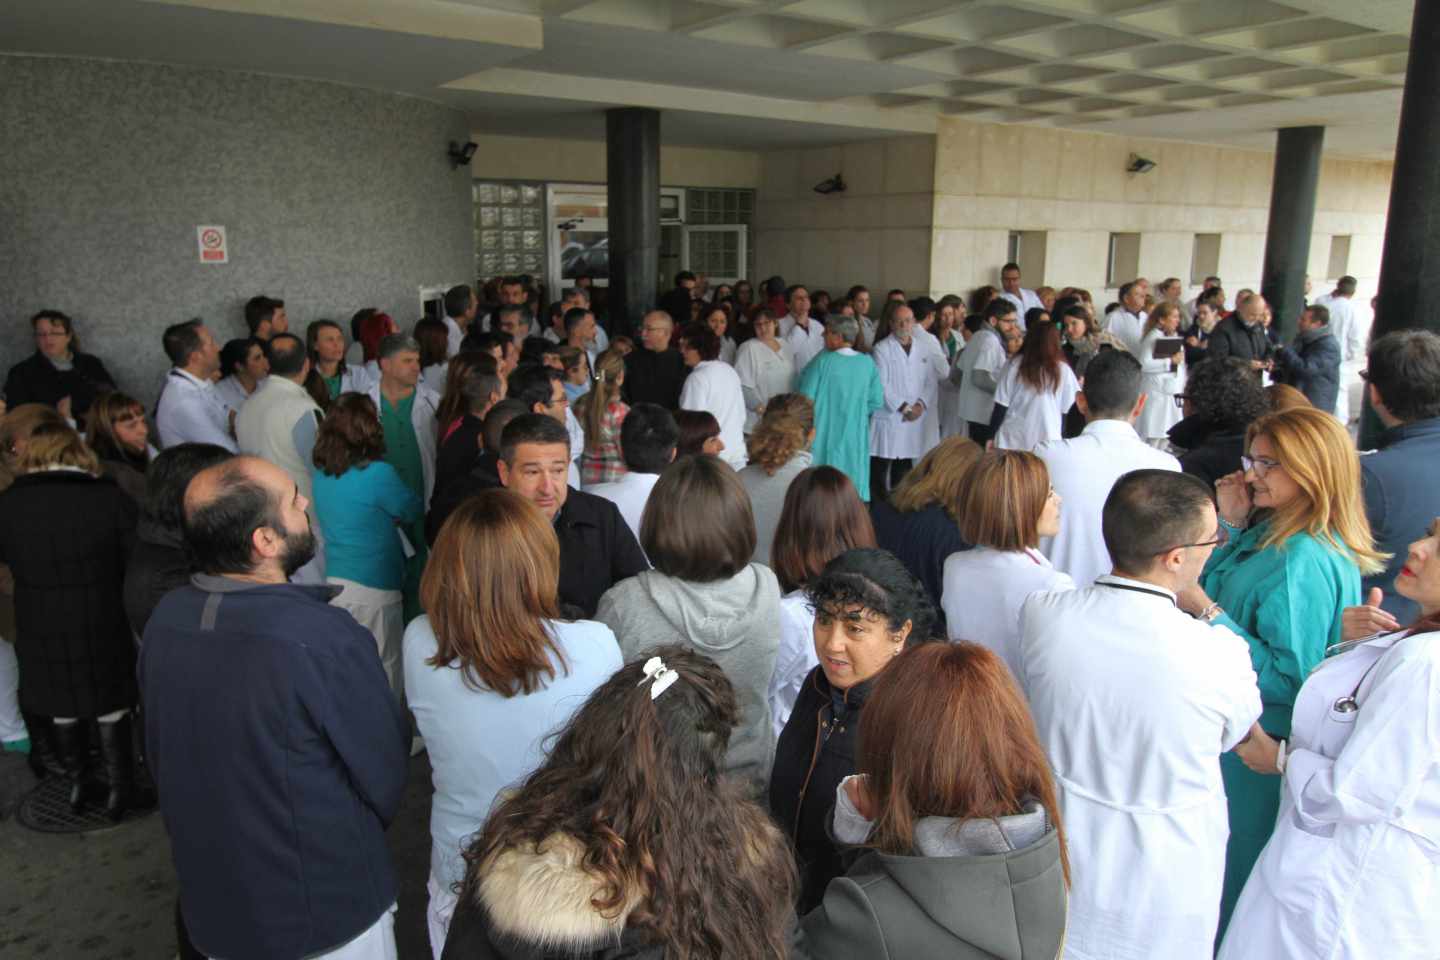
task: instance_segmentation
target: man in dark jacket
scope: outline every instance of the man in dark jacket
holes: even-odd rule
[[[1298,323],[1299,332],[1293,346],[1281,346],[1277,359],[1281,368],[1277,373],[1277,378],[1300,390],[1316,409],[1329,412],[1334,409],[1338,393],[1342,349],[1329,329],[1329,311],[1325,306],[1316,305],[1308,307],[1303,311]]]
[[[671,344],[675,322],[665,311],[657,310],[645,314],[640,329],[641,345],[625,357],[626,375],[622,388],[622,398],[629,406],[641,402],[654,403],[672,412],[678,407],[681,390],[688,371],[680,354]]]
[[[1273,347],[1267,338],[1263,321],[1268,304],[1259,294],[1253,294],[1240,305],[1232,315],[1218,323],[1210,335],[1208,348],[1210,358],[1235,358],[1247,362],[1258,379],[1262,370],[1267,369]]]
[[[1440,487],[1435,470],[1440,461],[1440,336],[1428,331],[1406,330],[1383,335],[1370,346],[1366,373],[1370,404],[1386,428],[1379,450],[1360,457],[1365,506],[1378,549],[1393,555],[1384,571],[1365,578],[1362,585],[1367,596],[1376,588],[1384,592],[1381,607],[1395,617],[1401,627],[1411,623],[1420,616],[1418,604],[1394,592],[1394,580],[1406,562],[1409,543],[1420,538],[1440,514]]]
[[[408,721],[390,689],[372,635],[330,602],[339,588],[288,583],[288,577],[312,558],[316,544],[306,514],[307,501],[283,470],[257,458],[239,457],[208,468],[192,479],[184,499],[185,542],[201,573],[159,602],[145,631],[140,667],[149,754],[178,875],[182,913],[195,947],[209,957],[301,958],[394,955],[393,919],[397,887],[383,832],[398,809],[407,777]]]
[[[516,417],[502,431],[499,474],[503,486],[529,499],[553,522],[560,546],[559,602],[582,618],[593,618],[601,596],[615,583],[649,569],[645,555],[617,507],[607,499],[568,488],[569,436],[565,427],[549,415],[533,413]]]

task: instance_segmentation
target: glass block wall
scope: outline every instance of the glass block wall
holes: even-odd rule
[[[686,188],[686,223],[691,226],[744,224],[747,228],[747,258],[743,266],[737,264],[738,246],[734,235],[722,234],[692,233],[690,240],[690,269],[694,272],[717,276],[742,276],[753,279],[755,267],[755,248],[753,230],[755,191],[747,189]]]
[[[477,280],[482,282],[497,275],[528,274],[543,277],[546,267],[545,192],[543,184],[475,181],[473,188]]]

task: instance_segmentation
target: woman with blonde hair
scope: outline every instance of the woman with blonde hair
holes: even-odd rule
[[[1266,732],[1281,739],[1289,734],[1295,696],[1308,674],[1326,655],[1327,647],[1341,641],[1343,609],[1360,603],[1360,576],[1384,569],[1384,555],[1376,552],[1362,497],[1359,458],[1345,429],[1333,416],[1312,407],[1272,413],[1258,419],[1247,430],[1244,470],[1222,477],[1216,484],[1220,524],[1229,539],[1212,554],[1200,583],[1180,595],[1179,603],[1187,612],[1231,629],[1248,641],[1264,707],[1260,722]],[[1249,771],[1235,754],[1225,754],[1221,761],[1231,821],[1219,937],[1254,863],[1274,827],[1279,803],[1279,780]]]
[[[871,501],[870,511],[879,547],[890,551],[922,582],[933,603],[939,608],[942,589],[944,563],[949,556],[970,547],[961,537],[958,526],[960,490],[966,475],[983,451],[974,441],[957,436],[947,438],[923,457],[886,499],[877,497]]]
[[[1052,960],[1062,948],[1066,926],[1069,865],[1055,781],[1022,693],[997,655],[973,643],[921,644],[896,656],[878,676],[859,720],[858,773],[845,778],[827,799],[834,803],[833,832],[836,840],[863,850],[844,875],[829,881],[821,907],[803,918],[801,953],[836,960],[868,960],[903,942],[906,960],[934,960],[972,955],[977,943],[1017,943],[1002,955],[1020,960]],[[937,911],[927,892],[946,888],[966,891]],[[1015,908],[995,910],[996,902]]]
[[[620,480],[627,472],[620,445],[621,427],[630,407],[620,398],[626,374],[624,354],[613,348],[596,357],[594,365],[594,385],[581,398],[575,412],[582,426],[585,440],[579,463],[582,483],[586,486]]]
[[[761,419],[747,439],[749,462],[738,474],[751,499],[757,531],[757,539],[753,560],[767,564],[787,490],[794,478],[812,464],[810,448],[816,433],[813,400],[801,394],[783,392],[770,400]]]
[[[112,479],[139,504],[145,497],[145,473],[148,464],[158,453],[149,443],[149,430],[143,406],[135,399],[116,390],[99,396],[91,407],[86,439],[89,446],[99,459],[104,474]]]
[[[1305,394],[1298,389],[1286,383],[1273,383],[1263,389],[1272,412],[1279,412],[1300,407],[1313,406]]]
[[[1161,450],[1168,448],[1168,432],[1182,419],[1182,412],[1174,398],[1184,395],[1186,380],[1184,344],[1180,332],[1182,317],[1178,305],[1164,300],[1155,306],[1144,324],[1138,358],[1142,369],[1142,390],[1146,398],[1145,404],[1134,426],[1141,439]],[[1173,352],[1165,353],[1164,346],[1173,347]]]
[[[949,638],[979,643],[1000,655],[1018,678],[1019,610],[1032,592],[1075,589],[1070,576],[1056,569],[1038,549],[1040,537],[1053,537],[1059,530],[1061,498],[1053,489],[1045,462],[1032,453],[1015,450],[994,450],[983,453],[964,476],[957,492],[959,536],[974,548],[953,554],[943,563],[942,606]]]
[[[68,424],[40,423],[29,435],[15,464],[19,476],[0,496],[0,563],[8,563],[14,575],[21,706],[26,712],[52,719],[56,749],[70,783],[69,803],[76,812],[86,803],[92,778],[87,776],[88,736],[93,722],[97,726],[107,788],[97,795],[110,819],[118,821],[131,805],[143,805],[134,785],[130,711],[136,703],[135,648],[122,599],[125,567],[133,545],[139,506],[112,481],[100,476],[99,460]]]
[[[427,916],[433,956],[440,958],[456,899],[454,888],[466,875],[462,853],[467,837],[479,830],[503,790],[518,784],[545,761],[544,738],[564,726],[585,699],[623,665],[620,650],[610,628],[591,621],[562,621],[558,602],[559,544],[553,525],[527,498],[501,488],[478,494],[457,508],[440,531],[420,585],[426,614],[411,622],[404,635],[404,676],[410,706],[427,747],[432,770],[430,901]],[[476,735],[503,729],[504,735]]]

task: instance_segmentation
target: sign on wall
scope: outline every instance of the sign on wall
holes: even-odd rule
[[[228,263],[228,246],[225,227],[217,225],[202,225],[197,227],[197,240],[199,252],[199,259],[201,263]]]

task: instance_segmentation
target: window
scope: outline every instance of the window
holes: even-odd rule
[[[1021,246],[1022,242],[1021,233],[1017,231],[1010,231],[1008,235],[1006,261],[1018,264],[1022,264],[1022,257]],[[1023,274],[1023,264],[1022,266],[1022,276]]]
[[[481,282],[497,276],[528,273],[541,278],[545,272],[545,217],[543,184],[476,181],[472,187],[476,257],[476,276]]]
[[[1202,287],[1207,277],[1219,275],[1219,258],[1221,234],[1200,234],[1196,233],[1194,239],[1189,284]]]
[[[1351,236],[1346,235],[1342,236],[1332,236],[1329,253],[1327,279],[1336,280],[1348,274],[1349,268],[1348,263],[1350,255]]]
[[[1044,231],[1011,231],[1008,236],[1007,262],[1013,262],[1021,267],[1023,285],[1032,289],[1044,284],[1044,279],[1048,234]]]
[[[689,231],[688,237],[678,230],[674,237],[662,236],[662,260],[669,254],[677,265],[686,252],[689,257],[686,269],[712,277],[749,277],[755,273],[754,245],[749,242],[754,220],[755,190],[746,189],[707,188],[687,188],[684,195],[687,227],[718,226],[744,226],[744,231],[726,231],[697,236],[701,231]],[[688,250],[679,249],[683,244]]]
[[[1110,233],[1109,256],[1107,271],[1107,287],[1115,288],[1136,278],[1139,274],[1140,233],[1135,233]]]

